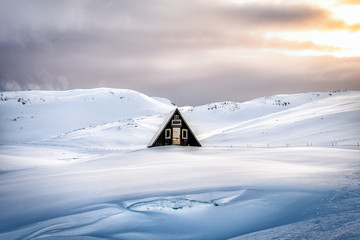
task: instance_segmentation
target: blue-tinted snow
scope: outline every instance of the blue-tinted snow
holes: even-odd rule
[[[166,100],[154,98],[129,90],[105,89],[92,89],[61,92],[44,92],[38,91],[1,93],[0,110],[0,239],[86,239],[90,240],[107,239],[360,239],[360,149],[356,146],[360,139],[360,92],[346,91],[270,96],[243,103],[222,102],[196,107],[185,107],[181,109],[189,123],[202,142],[203,148],[181,147],[164,147],[147,149],[146,145],[166,116],[174,107]]]

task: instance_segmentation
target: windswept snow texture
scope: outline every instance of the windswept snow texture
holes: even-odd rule
[[[86,239],[90,240],[109,239],[333,239],[360,239],[360,120],[360,92],[340,91],[271,96],[243,103],[223,102],[194,107],[179,108],[204,147],[167,146],[148,149],[146,146],[170,111],[175,108],[171,101],[156,97],[152,98],[135,91],[103,88],[98,89],[57,92],[43,91],[1,92],[0,112],[0,239]]]
[[[249,146],[263,147],[272,146],[280,147],[287,146],[321,146],[326,147],[333,146],[354,147],[359,140],[360,132],[360,93],[348,91],[335,91],[326,93],[311,93],[266,97],[243,103],[224,102],[220,103],[215,103],[198,107],[184,109],[184,115],[192,122],[204,145],[211,146],[236,146],[240,147]]]
[[[57,92],[51,91],[6,92],[2,92],[0,96],[0,111],[1,123],[0,128],[1,134],[0,139],[0,143],[20,143],[38,141],[53,137],[62,136],[86,129],[92,129],[103,124],[101,131],[108,128],[109,132],[117,132],[111,127],[126,128],[126,125],[131,126],[135,126],[135,119],[166,113],[172,110],[174,107],[171,103],[159,98],[151,98],[143,94],[130,90],[106,89],[102,89],[61,91]]]

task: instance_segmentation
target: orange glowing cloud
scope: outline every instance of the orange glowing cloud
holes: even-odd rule
[[[355,5],[360,5],[360,0],[338,0],[339,5],[340,4]]]
[[[296,41],[288,41],[276,38],[272,38],[267,41],[265,47],[274,49],[299,51],[304,50],[313,50],[330,52],[341,51],[342,49],[343,48],[324,45],[319,45],[314,43],[310,41],[302,41],[304,42]]]
[[[353,25],[348,24],[343,20],[340,19],[326,18],[321,22],[319,24],[319,28],[322,30],[346,30],[350,32],[355,32],[360,31],[360,24],[351,24]]]
[[[301,26],[310,22],[317,22],[323,18],[327,18],[330,14],[327,10],[314,6],[303,4],[288,4],[284,5],[269,3],[265,4],[253,3],[246,3],[238,6],[225,9],[223,15],[230,17],[231,20],[236,20],[240,23],[245,23],[252,26],[256,25],[264,27],[274,27],[279,26],[284,28],[291,27],[297,27]]]
[[[226,9],[224,13],[222,13],[222,18],[229,18],[230,22],[240,25],[244,28],[254,28],[262,30],[282,31],[283,30],[331,30],[346,30],[352,32],[360,31],[360,24],[349,24],[344,20],[340,18],[335,18],[330,10],[313,5],[305,4],[277,4],[269,3],[265,4],[251,3],[247,3]],[[356,2],[360,2],[360,0],[357,0]]]

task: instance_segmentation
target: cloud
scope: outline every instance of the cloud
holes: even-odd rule
[[[127,56],[121,57],[111,56],[99,56],[95,59],[95,53],[75,55],[56,53],[56,60],[52,60],[53,56],[50,51],[39,54],[19,55],[19,58],[14,58],[15,63],[11,64],[15,66],[16,71],[4,71],[9,78],[2,78],[2,82],[14,81],[24,90],[38,86],[43,89],[62,89],[104,87],[128,88],[140,91],[153,96],[160,96],[169,98],[179,105],[195,105],[224,100],[243,101],[262,96],[283,93],[314,91],[323,91],[346,88],[353,89],[360,89],[359,79],[360,73],[358,66],[360,58],[347,58],[347,60],[331,57],[303,57],[287,56],[266,52],[262,53],[251,51],[247,48],[235,50],[231,48],[220,48],[213,51],[186,51],[182,50],[181,53],[165,52],[160,54],[156,52],[152,54],[148,53],[143,56]],[[318,48],[319,46],[309,43],[288,42],[287,49]],[[267,45],[275,50],[276,39],[272,39]],[[66,78],[66,85],[62,85],[60,80]]]
[[[318,7],[302,4],[285,4],[263,3],[244,3],[246,4],[237,5],[237,7],[232,6],[225,10],[232,16],[239,19],[244,21],[249,24],[265,24],[269,25],[278,24],[284,24],[289,25],[302,23],[308,21],[312,21],[323,17],[326,15],[326,11]]]
[[[116,1],[110,0],[105,2],[96,0],[81,0],[75,1],[65,0],[61,1],[31,0],[21,0],[17,1],[3,0],[0,10],[0,23],[2,30],[0,34],[0,39],[11,36],[21,40],[20,34],[26,34],[36,39],[41,38],[42,34],[51,32],[59,34],[93,32],[111,32],[119,34],[125,34],[133,32],[165,32],[172,33],[190,31],[194,32],[225,31],[229,32],[233,31],[237,32],[247,30],[265,29],[278,30],[313,29],[325,30],[344,29],[352,31],[359,31],[359,25],[349,25],[341,19],[333,19],[329,10],[313,5],[301,3],[285,3],[280,4],[270,3],[245,3],[241,4],[223,3],[216,1],[210,1],[194,0],[189,4],[179,0],[168,1],[162,0],[135,1],[127,0]]]
[[[339,88],[349,88],[360,89],[358,82],[359,70],[354,64],[345,63],[338,67],[340,59],[329,57],[319,58],[286,56],[272,52],[310,50],[330,54],[342,49],[335,47],[316,44],[310,41],[287,41],[283,39],[266,37],[266,31],[292,31],[312,29],[345,29],[357,31],[357,25],[350,26],[341,20],[333,19],[329,11],[316,6],[300,3],[292,4],[256,3],[234,4],[230,2],[195,0],[190,4],[179,0],[141,0],[137,1],[129,0],[114,1],[84,0],[73,1],[21,0],[15,1],[3,0],[0,9],[0,90],[55,89],[62,90],[74,88],[111,87],[135,89],[151,95],[168,97],[180,105],[206,103],[211,101],[230,100],[241,101],[260,96],[280,93]]]
[[[360,5],[360,0],[338,0],[339,5],[340,4],[355,5]]]
[[[261,3],[243,3],[245,4],[240,4],[235,7],[233,6],[223,7],[222,19],[230,18],[232,22],[241,26],[249,28],[250,27],[256,30],[285,30],[289,31],[298,30],[347,30],[352,32],[360,30],[360,24],[351,25],[347,24],[344,20],[333,18],[332,13],[328,10],[314,5],[294,3],[290,4]]]
[[[347,24],[344,20],[334,19],[329,18],[322,21],[322,22],[318,24],[319,29],[324,30],[346,30],[350,32],[355,32],[360,31],[360,24]]]
[[[1,89],[5,89],[15,91],[19,91],[23,90],[22,86],[20,86],[20,84],[16,81],[12,80],[8,79],[10,80],[1,81],[0,83],[0,87]]]
[[[134,54],[152,49],[160,50],[164,47],[192,46],[205,47],[217,44],[233,44],[235,38],[241,42],[238,36],[248,38],[248,32],[259,31],[331,30],[346,30],[354,32],[360,30],[360,24],[350,25],[339,19],[333,19],[329,11],[318,6],[299,3],[292,4],[256,3],[233,4],[195,0],[190,4],[186,4],[182,1],[150,0],[146,2],[126,0],[118,1],[79,0],[74,2],[69,0],[58,1],[34,0],[24,0],[14,1],[4,0],[3,6],[0,10],[0,43],[25,48],[36,47],[40,49],[69,44],[67,48],[84,48],[92,44],[92,48],[108,51],[97,43],[104,43],[111,44],[115,51],[119,50]]]
[[[275,38],[271,38],[266,41],[266,48],[276,49],[291,50],[299,51],[304,50],[315,50],[329,52],[334,52],[342,50],[342,48],[338,47],[329,46],[316,44],[310,41],[303,41],[305,42],[297,41],[287,41],[280,39]]]
[[[168,81],[163,81],[161,85],[151,85],[146,87],[147,91],[161,95],[171,99],[176,103],[180,105],[186,105],[203,104],[216,101],[230,100],[237,101],[243,101],[262,96],[285,93],[296,93],[310,91],[327,91],[346,88],[353,89],[359,89],[360,87],[356,74],[360,74],[360,70],[355,66],[360,59],[353,59],[347,62],[331,57],[299,57],[285,56],[277,54],[268,54],[264,55],[254,56],[253,55],[236,58],[236,61],[232,61],[219,57],[218,61],[200,66],[195,69],[189,68],[185,73],[180,76],[171,76],[171,74],[162,76]],[[176,90],[171,90],[175,84]],[[259,64],[252,64],[256,62]]]

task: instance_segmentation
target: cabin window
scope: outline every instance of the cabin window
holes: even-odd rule
[[[181,120],[172,120],[172,126],[181,126],[182,124],[181,125]]]
[[[182,129],[182,139],[188,139],[188,130],[186,129]]]
[[[171,129],[165,129],[165,139],[171,139]]]
[[[179,120],[179,115],[174,115],[174,120]]]

